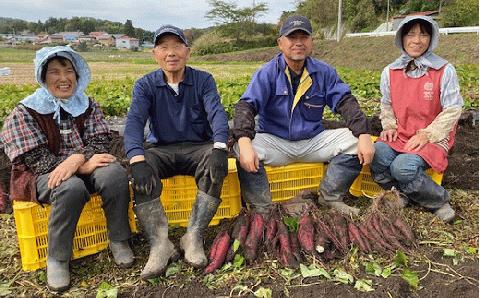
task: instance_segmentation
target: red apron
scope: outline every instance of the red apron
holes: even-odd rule
[[[393,110],[397,120],[397,126],[398,137],[395,142],[385,142],[398,152],[417,154],[423,158],[436,172],[444,172],[448,164],[447,156],[449,149],[453,146],[455,134],[455,127],[450,133],[445,143],[441,141],[442,145],[434,143],[428,143],[420,150],[416,152],[403,149],[405,145],[410,138],[415,135],[418,130],[426,128],[437,116],[443,110],[440,101],[440,85],[444,70],[444,66],[440,70],[430,69],[424,76],[417,78],[411,78],[406,75],[402,69],[390,69],[390,84],[391,102]]]

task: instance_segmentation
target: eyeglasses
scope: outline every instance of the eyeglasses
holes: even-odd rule
[[[178,52],[186,47],[184,44],[176,44],[178,45],[171,46],[163,45],[159,45],[155,47],[158,50],[163,53],[170,51]]]

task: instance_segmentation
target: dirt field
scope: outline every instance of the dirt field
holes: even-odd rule
[[[322,296],[363,297],[478,297],[479,284],[478,255],[478,122],[473,125],[473,118],[467,115],[461,122],[458,129],[456,147],[450,158],[450,164],[443,181],[451,196],[452,204],[458,215],[455,223],[446,225],[440,222],[430,213],[415,207],[405,210],[406,218],[413,226],[420,245],[408,259],[409,268],[418,274],[420,288],[412,289],[396,270],[387,279],[366,273],[364,263],[375,261],[383,267],[393,263],[393,256],[361,255],[352,249],[346,258],[326,264],[326,270],[330,272],[340,267],[356,279],[371,279],[374,291],[366,293],[356,290],[352,284],[344,284],[318,277],[302,278],[299,272],[286,272],[274,261],[264,258],[252,266],[225,270],[208,277],[186,265],[181,261],[170,266],[171,276],[154,279],[148,282],[140,281],[138,277],[148,255],[148,243],[141,233],[133,237],[131,242],[137,259],[133,268],[123,271],[114,265],[107,251],[72,262],[72,288],[63,296],[95,296],[101,284],[118,292],[118,297],[205,297],[250,296],[260,288],[271,290],[273,297],[318,297]],[[2,214],[0,220],[0,295],[5,294],[12,297],[25,296],[54,296],[46,287],[45,269],[29,273],[22,271],[13,218],[10,214]],[[172,226],[169,238],[178,246],[178,241],[185,229]],[[349,197],[348,202],[366,209],[370,204],[370,199]],[[220,227],[209,228],[205,245],[209,247]],[[330,128],[342,126],[342,123],[331,122],[326,124]],[[378,119],[373,119],[373,128],[378,130]],[[446,254],[445,249],[451,249],[455,252],[453,256]]]

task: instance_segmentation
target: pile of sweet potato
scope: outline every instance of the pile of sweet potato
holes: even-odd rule
[[[323,212],[312,203],[306,204],[301,213],[296,219],[297,226],[286,225],[286,221],[292,218],[281,204],[275,204],[268,215],[264,215],[251,211],[243,210],[236,218],[231,226],[222,230],[215,239],[211,247],[209,255],[209,265],[205,268],[204,273],[210,273],[221,267],[225,262],[231,262],[236,254],[242,255],[249,264],[265,254],[271,258],[275,258],[285,267],[296,268],[303,262],[310,258],[314,258],[320,262],[327,262],[335,258],[343,258],[352,246],[357,246],[362,253],[373,253],[390,254],[398,250],[408,252],[415,247],[415,238],[411,228],[404,219],[401,210],[399,193],[395,191],[388,191],[375,198],[364,216],[355,220],[331,209]]]

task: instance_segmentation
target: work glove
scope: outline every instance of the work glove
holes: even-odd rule
[[[153,170],[149,164],[144,161],[141,161],[130,164],[133,181],[133,185],[135,192],[141,194],[150,195],[155,187],[156,183]]]
[[[213,183],[218,183],[224,179],[228,173],[228,159],[227,157],[228,153],[226,150],[215,148],[213,148],[211,154],[209,158],[209,165],[210,177]]]

